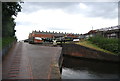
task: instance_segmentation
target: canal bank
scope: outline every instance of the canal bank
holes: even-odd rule
[[[66,43],[62,44],[62,48],[61,52],[58,53],[61,55],[57,55],[56,61],[54,58],[54,63],[51,64],[53,64],[53,68],[51,72],[51,77],[52,79],[56,78],[53,76],[52,78],[52,74],[53,75],[57,76],[54,74],[56,74],[62,78],[59,79],[117,79],[119,78],[118,74],[119,76],[118,70],[119,72],[119,67],[118,62],[119,64],[119,60],[118,56],[114,55],[113,55],[99,51],[89,48],[75,44],[64,44]],[[57,77],[56,79],[58,79]]]
[[[66,47],[63,46],[62,48],[60,47],[47,46],[31,44],[20,42],[16,44],[14,49],[10,51],[8,55],[3,62],[3,79],[13,78],[16,79],[34,79],[61,79],[61,76],[62,76],[66,69],[69,70],[69,67],[66,66],[75,66],[72,64],[79,65],[86,65],[87,67],[87,64],[83,63],[77,63],[82,61],[78,58],[80,60],[74,61],[76,58],[72,61],[73,60],[66,60],[66,57],[63,61],[63,53],[64,55],[68,53],[68,54],[75,53],[75,51],[74,50],[79,47],[76,47],[74,44],[73,47],[66,46]],[[17,74],[15,74],[14,77],[10,77],[14,75],[12,74],[10,73],[13,73],[13,68],[17,68],[18,70]],[[93,61],[91,65],[95,65],[99,62]],[[70,50],[66,53],[65,51],[69,50],[68,49]],[[69,73],[71,73],[71,70],[70,72],[68,71]],[[78,78],[73,77],[76,79]],[[64,78],[62,78],[62,79],[66,79]],[[77,49],[78,50],[81,48]],[[80,57],[83,58],[85,57]],[[62,65],[63,62],[63,67]],[[63,71],[60,70],[62,69]],[[70,54],[69,56],[71,56]],[[92,57],[91,59],[93,59]],[[84,55],[84,52],[83,53]],[[89,63],[89,60],[88,61]],[[19,67],[16,67],[17,66]],[[78,66],[77,67],[78,69]]]
[[[1,51],[0,49],[0,55],[3,59],[4,57],[9,51],[12,47],[14,47],[17,42],[16,40],[12,42],[11,43],[4,47],[3,46]]]
[[[92,49],[87,47],[72,43],[67,44],[67,43],[63,44],[62,43],[62,48],[63,50],[62,51],[63,55],[66,55],[75,57],[83,59],[95,60],[106,61],[115,62],[119,62],[119,56],[115,55],[114,55],[100,51]]]
[[[120,76],[119,69],[119,56],[106,53],[100,51],[94,50],[90,48],[85,47],[80,45],[74,44],[62,44],[62,49],[64,50],[62,50],[64,61],[63,59],[63,64],[61,77],[63,80],[66,79],[82,81],[81,80],[83,81],[88,80],[93,81],[91,80],[99,81],[97,80],[101,81],[105,80],[110,81],[118,81],[119,79],[119,74]]]

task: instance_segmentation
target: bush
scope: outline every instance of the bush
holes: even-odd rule
[[[88,40],[92,42],[94,44],[95,44],[101,48],[102,48],[109,51],[113,52],[117,54],[120,54],[120,50],[118,49],[120,49],[119,45],[120,43],[119,39],[111,38],[107,38],[101,36],[101,35],[97,35],[94,37],[90,37]]]
[[[9,44],[16,40],[16,38],[14,37],[4,37],[6,38],[2,38],[2,48],[3,48]]]

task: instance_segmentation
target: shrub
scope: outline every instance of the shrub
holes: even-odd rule
[[[14,37],[4,37],[6,38],[2,38],[2,48],[3,48],[14,41],[15,40],[17,39]]]
[[[92,42],[94,44],[95,44],[100,47],[106,50],[113,52],[117,54],[120,54],[120,50],[118,49],[120,49],[119,44],[120,44],[120,40],[116,38],[117,39],[113,38],[106,38],[100,35],[95,35],[97,36],[92,37],[91,36],[88,40]]]

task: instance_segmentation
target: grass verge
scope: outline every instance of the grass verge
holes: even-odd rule
[[[115,53],[105,50],[101,48],[94,44],[93,44],[89,41],[80,41],[79,43],[75,43],[86,47],[87,47],[100,51],[107,53],[114,54],[115,54]]]

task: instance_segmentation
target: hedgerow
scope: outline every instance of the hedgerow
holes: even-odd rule
[[[97,36],[92,37],[91,36],[88,40],[92,42],[94,44],[95,44],[101,48],[102,48],[109,51],[114,52],[116,54],[120,54],[120,46],[119,48],[120,40],[117,38],[107,38],[100,35],[95,35]]]

